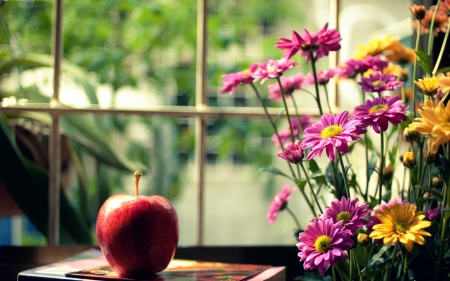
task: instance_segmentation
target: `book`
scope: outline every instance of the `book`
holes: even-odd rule
[[[274,267],[269,265],[251,264],[229,263],[193,260],[173,259],[167,268],[160,272],[156,273],[154,277],[150,277],[146,279],[136,279],[120,277],[108,264],[107,260],[99,249],[92,248],[71,257],[58,262],[23,271],[18,274],[18,281],[48,280],[83,281],[81,280],[132,281],[140,280],[153,281],[184,281],[188,280],[207,281],[218,280],[241,281],[264,281],[262,280],[278,281],[285,280],[285,266],[280,266]]]

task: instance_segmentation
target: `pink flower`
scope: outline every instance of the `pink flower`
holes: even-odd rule
[[[372,126],[375,132],[379,134],[381,130],[382,131],[387,131],[389,123],[395,126],[399,124],[403,121],[406,121],[407,119],[405,112],[408,107],[402,101],[399,96],[389,97],[391,96],[384,96],[382,97],[377,97],[372,100],[367,100],[366,104],[358,106],[354,108],[353,117],[360,120],[364,128],[365,127]]]
[[[292,93],[296,90],[298,90],[304,87],[304,78],[303,73],[299,73],[291,77],[281,76],[280,81],[286,97],[290,97]],[[274,84],[268,85],[269,95],[268,97],[276,101],[278,101],[282,98],[281,93],[281,91],[278,83]]]
[[[232,95],[235,89],[240,85],[248,84],[252,82],[253,78],[251,76],[254,71],[259,67],[259,64],[255,63],[251,65],[249,69],[239,72],[222,75],[224,87],[219,91],[223,94],[229,92],[231,96]]]
[[[424,212],[428,220],[433,221],[438,221],[442,214],[442,208],[440,205],[439,207],[431,209],[428,210]]]
[[[299,132],[311,126],[311,124],[310,120],[312,117],[312,115],[305,115],[301,117],[300,116],[300,120],[296,118],[292,120],[291,119],[291,124],[293,131],[293,133],[294,137],[298,136]],[[278,132],[282,143],[280,144],[276,135],[273,135],[271,139],[275,142],[276,146],[281,149],[281,145],[284,145],[287,140],[291,138],[291,134],[290,127],[288,126],[285,131]]]
[[[278,77],[285,71],[294,67],[295,62],[289,59],[283,58],[281,59],[276,61],[272,60],[269,60],[264,63],[251,75],[255,82],[261,79],[261,84],[265,82],[267,80]]]
[[[276,43],[275,47],[285,51],[283,57],[290,58],[294,55],[301,49],[301,55],[308,58],[308,60],[311,59],[311,53],[315,53],[315,58],[316,60],[324,56],[328,56],[330,51],[338,51],[341,47],[339,43],[341,39],[340,35],[336,29],[332,29],[328,30],[328,23],[326,23],[323,28],[314,34],[310,34],[306,29],[302,29],[302,33],[300,36],[296,31],[292,30],[292,39],[282,37],[278,37],[280,41]]]
[[[347,110],[342,113],[326,115],[322,115],[321,121],[314,124],[310,127],[304,130],[305,133],[303,137],[305,139],[302,145],[303,149],[312,148],[308,154],[307,159],[309,160],[318,155],[320,156],[325,148],[329,161],[335,161],[335,147],[342,153],[348,153],[349,148],[347,143],[362,139],[356,135],[366,132],[361,127],[360,121],[357,119],[348,119],[349,112]]]
[[[274,198],[269,208],[267,215],[268,222],[271,223],[271,224],[275,222],[279,211],[281,211],[287,206],[287,202],[291,197],[291,193],[296,189],[293,187],[289,187],[289,185],[287,185],[282,188],[282,191],[277,194]]]
[[[335,199],[331,202],[331,206],[326,206],[324,214],[321,215],[320,219],[332,219],[334,223],[341,222],[344,227],[344,230],[348,231],[351,236],[356,235],[356,231],[362,228],[368,222],[365,218],[371,211],[367,208],[370,206],[366,203],[360,206],[358,198],[353,199],[342,197],[341,200]]]
[[[304,155],[303,154],[303,149],[301,148],[301,144],[300,140],[296,140],[295,143],[292,142],[285,146],[284,151],[283,153],[279,153],[278,156],[283,159],[290,162],[295,164],[300,163],[303,159]]]
[[[301,242],[296,245],[300,252],[298,254],[300,261],[304,262],[303,266],[305,270],[311,270],[318,268],[319,273],[324,277],[330,265],[337,266],[338,259],[347,259],[348,255],[345,251],[350,249],[355,244],[348,232],[344,231],[344,227],[341,222],[333,223],[333,219],[324,219],[326,220],[312,221],[303,232],[299,234],[299,241]]]
[[[357,74],[362,74],[369,70],[381,71],[383,69],[388,66],[388,62],[382,59],[382,54],[375,56],[368,56],[361,60],[351,59],[344,63],[338,66],[337,71],[339,78],[354,78]]]
[[[326,85],[329,81],[330,79],[334,77],[337,72],[337,70],[335,69],[330,69],[326,70],[321,70],[317,72],[317,76],[316,74],[318,84],[322,85]],[[305,78],[305,83],[309,85],[315,83],[313,74],[311,73],[309,73]]]
[[[385,74],[379,71],[378,71],[368,77],[370,78],[365,77],[361,77],[361,81],[357,83],[362,87],[362,91],[369,92],[377,92],[380,96],[383,91],[393,91],[404,84],[404,82],[398,81],[396,76],[391,74]]]

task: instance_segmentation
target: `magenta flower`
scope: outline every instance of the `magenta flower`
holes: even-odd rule
[[[362,228],[368,221],[364,218],[370,213],[369,206],[367,203],[359,205],[359,199],[357,198],[353,199],[342,197],[341,200],[335,199],[331,202],[331,206],[326,206],[324,214],[321,215],[320,219],[332,219],[334,223],[341,222],[345,230],[349,232],[349,234],[353,236],[356,235],[356,231]]]
[[[440,205],[439,207],[431,209],[428,210],[423,213],[426,215],[427,219],[431,221],[435,221],[439,220],[442,214],[442,208]]]
[[[301,148],[301,144],[300,140],[297,140],[297,141],[289,143],[289,144],[285,146],[284,151],[283,153],[279,153],[278,156],[283,159],[290,162],[295,164],[300,163],[303,159],[304,155],[303,154],[303,149]]]
[[[285,51],[283,57],[290,58],[294,55],[301,50],[301,56],[307,57],[309,61],[311,58],[311,53],[315,53],[315,58],[316,60],[324,56],[328,56],[330,51],[338,51],[341,47],[339,43],[341,39],[340,35],[336,29],[332,29],[328,30],[328,23],[326,23],[322,29],[315,33],[311,34],[305,29],[302,30],[302,34],[300,36],[296,31],[292,30],[292,39],[282,37],[278,37],[280,41],[276,43],[275,47],[284,51]]]
[[[232,95],[235,89],[240,85],[248,84],[252,82],[253,78],[251,76],[254,71],[259,67],[259,64],[255,63],[251,65],[249,69],[240,72],[227,74],[223,75],[223,81],[224,87],[219,91],[223,94],[229,92],[231,96]]]
[[[317,72],[317,76],[316,74],[318,84],[322,85],[326,85],[329,81],[332,78],[336,75],[337,71],[336,69],[329,69],[327,70],[321,70]],[[305,78],[305,83],[309,85],[315,83],[313,74],[311,73],[309,73]]]
[[[375,132],[379,134],[381,130],[382,131],[387,131],[389,123],[395,126],[399,124],[403,121],[406,121],[407,119],[405,112],[408,107],[402,101],[399,96],[389,97],[391,96],[384,96],[382,97],[377,97],[372,100],[367,100],[366,104],[358,106],[354,108],[353,117],[357,119],[361,120],[363,127],[372,126]]]
[[[282,73],[289,69],[291,69],[295,65],[294,61],[293,61],[289,59],[283,58],[277,61],[273,60],[269,60],[262,64],[256,71],[252,73],[252,78],[256,81],[261,80],[261,84],[270,79],[279,77]]]
[[[330,265],[337,266],[338,259],[347,259],[348,255],[345,251],[350,249],[355,244],[348,232],[343,230],[344,228],[341,222],[333,223],[332,219],[325,219],[327,220],[312,221],[303,232],[299,234],[299,241],[301,242],[296,245],[300,252],[298,254],[300,261],[304,262],[303,266],[305,270],[311,270],[318,268],[319,273],[324,277]]]
[[[312,115],[305,115],[301,117],[300,116],[300,120],[296,118],[292,120],[291,121],[291,125],[293,130],[293,134],[296,138],[301,130],[302,131],[307,128],[311,126],[311,124],[310,120],[312,119]],[[271,139],[276,145],[279,148],[286,143],[287,140],[291,138],[291,133],[289,125],[284,131],[279,132],[279,135],[282,143],[280,144],[278,140],[278,137],[274,134]]]
[[[273,223],[275,222],[279,211],[282,211],[287,206],[287,202],[291,197],[291,193],[296,189],[293,187],[289,187],[289,185],[287,185],[282,188],[282,191],[277,194],[274,198],[269,208],[267,215],[268,222],[272,224]]]
[[[337,71],[339,78],[354,78],[357,74],[362,74],[369,70],[380,71],[389,65],[388,61],[383,60],[381,54],[376,56],[368,56],[361,60],[351,59],[344,63],[338,66]]]
[[[349,148],[347,143],[362,139],[356,135],[366,132],[362,128],[359,119],[348,119],[349,114],[347,110],[342,113],[326,115],[322,115],[321,121],[314,124],[310,127],[304,130],[305,134],[303,136],[304,140],[302,145],[303,149],[312,148],[308,154],[307,159],[309,160],[318,155],[320,156],[325,148],[328,157],[331,161],[335,161],[335,147],[342,153],[348,153]]]
[[[304,87],[304,78],[303,73],[299,73],[295,75],[287,77],[283,75],[280,79],[280,81],[286,97],[290,97],[292,93],[296,90],[298,90]],[[269,93],[268,97],[276,101],[278,101],[282,98],[281,93],[281,91],[278,83],[274,84],[268,85],[268,89]]]
[[[393,91],[405,83],[401,81],[397,81],[397,76],[390,74],[385,74],[379,71],[374,72],[376,73],[370,75],[369,78],[365,77],[361,77],[361,81],[357,83],[361,86],[363,91],[368,92],[377,92],[380,96],[383,91]]]

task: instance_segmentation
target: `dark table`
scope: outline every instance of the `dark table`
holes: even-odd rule
[[[302,272],[302,267],[297,256],[298,251],[295,246],[206,246],[202,247],[179,247],[174,258],[183,259],[191,259],[207,261],[211,261],[235,263],[242,263],[265,264],[276,266],[286,266],[286,272],[287,280],[292,280]],[[21,247],[5,246],[0,246],[0,281],[15,281],[17,277],[18,272],[28,269],[51,263],[68,257],[92,247],[89,245],[72,245],[70,246]]]

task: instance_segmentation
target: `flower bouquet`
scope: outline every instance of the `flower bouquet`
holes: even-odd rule
[[[448,100],[450,89],[450,68],[441,66],[449,31],[450,1],[445,0],[430,8],[415,5],[410,7],[417,36],[415,49],[406,47],[390,34],[383,38],[374,38],[366,45],[359,46],[353,57],[331,69],[317,70],[317,61],[340,49],[341,36],[336,29],[329,29],[327,24],[316,33],[292,31],[291,38],[280,37],[275,47],[285,52],[281,59],[252,64],[247,70],[224,75],[222,93],[233,93],[238,86],[245,85],[251,86],[259,100],[275,132],[272,138],[279,150],[278,156],[286,161],[288,174],[276,168],[263,169],[291,179],[294,187],[288,184],[275,196],[267,215],[268,222],[274,223],[280,211],[287,210],[295,220],[298,231],[298,256],[306,274],[316,272],[334,280],[449,280],[450,262],[449,222],[450,214],[450,104]],[[332,78],[337,81],[350,80],[359,86],[362,102],[351,110],[333,112],[328,99],[327,85]],[[295,190],[299,190],[313,215],[308,225],[302,229],[295,215],[288,207],[288,201]],[[279,130],[278,119],[269,114],[261,94],[261,84],[272,82],[267,88],[269,98],[281,103],[288,127],[285,131]],[[300,91],[310,93],[317,104],[319,119],[309,115],[300,116],[296,103]],[[364,166],[362,174],[355,170],[348,156],[357,150],[364,151]],[[298,53],[311,67],[311,74],[295,72],[298,63],[293,60]],[[436,35],[444,35],[444,41],[437,54],[431,52]],[[320,158],[324,151],[329,160],[325,167],[320,167],[316,159]],[[326,109],[321,101],[320,88],[325,89]],[[426,50],[419,49],[420,40],[427,40],[428,46]],[[399,180],[394,177],[394,173],[402,175]],[[424,75],[416,79],[420,70]],[[412,80],[408,77],[411,68]]]

